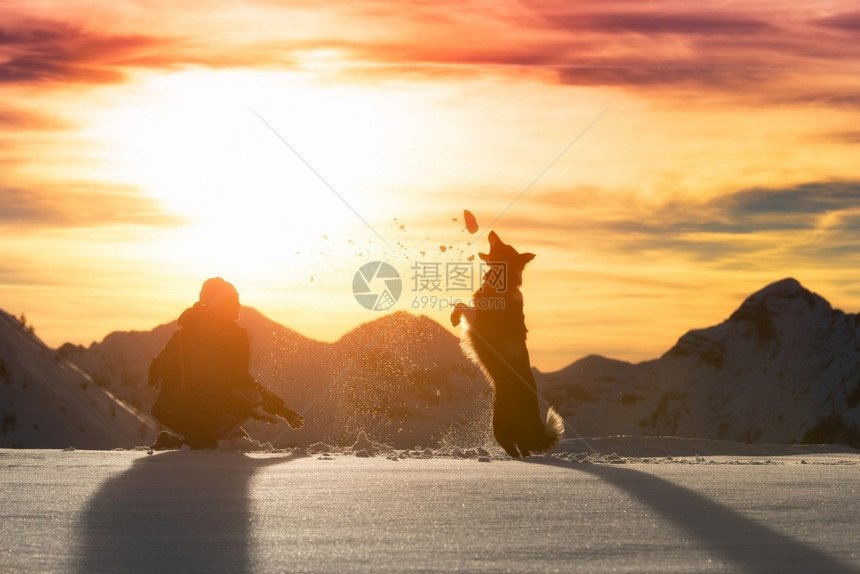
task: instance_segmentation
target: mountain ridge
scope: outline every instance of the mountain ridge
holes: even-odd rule
[[[243,306],[238,324],[248,330],[252,354],[250,372],[265,386],[284,398],[291,407],[303,414],[306,424],[303,430],[285,433],[278,427],[251,422],[245,427],[254,437],[277,442],[285,439],[292,445],[305,445],[322,440],[339,443],[353,443],[359,430],[365,430],[377,440],[407,447],[430,441],[438,442],[448,435],[475,436],[480,433],[472,415],[477,411],[484,413],[489,407],[489,392],[478,371],[460,352],[458,338],[426,316],[402,312],[391,313],[355,327],[333,342],[321,342],[306,337],[264,316],[253,308]],[[97,381],[146,412],[155,400],[158,390],[145,384],[149,361],[161,349],[178,326],[172,321],[148,331],[114,332],[88,347],[67,344],[60,347],[61,354],[78,365]]]
[[[660,358],[634,363],[590,354],[559,370],[545,373],[533,368],[544,405],[554,405],[578,434],[585,436],[660,435],[760,443],[837,442],[860,447],[860,316],[835,309],[822,297],[806,289],[798,280],[786,277],[752,293],[720,324],[687,331]],[[458,338],[430,318],[402,311],[387,314],[355,327],[333,342],[314,341],[246,306],[239,323],[249,330],[252,350],[251,373],[306,417],[306,428],[296,432],[254,423],[249,430],[254,437],[300,446],[322,440],[335,444],[351,443],[360,429],[377,441],[407,447],[447,441],[470,445],[487,444],[492,395],[489,385],[460,351]],[[66,344],[57,349],[58,358],[72,362],[106,392],[146,413],[158,392],[146,384],[149,362],[177,327],[175,321],[144,331],[116,331],[88,347]]]

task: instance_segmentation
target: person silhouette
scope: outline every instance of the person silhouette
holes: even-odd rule
[[[298,413],[286,407],[283,400],[257,382],[249,372],[250,353],[248,332],[237,324],[241,308],[238,291],[220,276],[204,281],[197,302],[181,314],[178,320],[179,329],[174,333],[163,350],[150,362],[149,383],[161,389],[151,411],[158,422],[180,436],[162,430],[151,448],[155,450],[178,448],[185,444],[193,448],[215,448],[219,439],[248,436],[240,425],[250,418],[276,423],[275,415],[286,421],[292,429],[303,427],[303,419]]]

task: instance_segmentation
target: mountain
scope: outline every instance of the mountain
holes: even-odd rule
[[[585,436],[639,435],[713,439],[759,443],[841,443],[860,447],[860,316],[833,309],[825,299],[811,292],[794,279],[781,280],[753,294],[721,324],[685,333],[661,358],[636,364],[590,355],[554,373],[535,372],[541,397],[558,409],[575,432]],[[374,440],[402,448],[439,445],[476,446],[493,443],[489,435],[492,396],[488,383],[460,351],[457,338],[429,318],[398,311],[361,325],[333,343],[316,342],[270,320],[252,308],[243,308],[240,322],[250,333],[252,354],[251,373],[305,416],[306,426],[300,432],[254,422],[246,427],[255,438],[271,441],[277,446],[318,443],[351,444],[362,429]],[[66,344],[58,351],[113,394],[147,413],[156,394],[146,383],[149,362],[176,329],[175,321],[146,332],[117,332],[86,348]]]
[[[305,427],[300,432],[252,421],[244,426],[253,437],[278,445],[307,445],[319,441],[337,444],[352,444],[362,429],[374,440],[403,448],[449,441],[478,445],[485,441],[491,400],[489,388],[478,371],[460,352],[458,339],[429,318],[399,311],[355,328],[333,344],[311,340],[267,318],[253,308],[242,307],[239,324],[248,330],[252,354],[250,372],[263,384],[305,417]],[[90,375],[97,383],[147,413],[158,392],[146,383],[150,359],[159,353],[177,327],[174,321],[147,331],[114,332],[88,348],[65,343],[58,352]]]
[[[860,316],[833,309],[827,301],[790,278],[772,284],[748,297],[728,319],[718,325],[688,332],[661,358],[634,365],[591,355],[555,373],[538,374],[538,384],[544,395],[581,435],[596,436],[615,434],[646,435],[668,435],[762,443],[840,443],[860,447]]]
[[[96,384],[85,374],[45,345],[19,319],[0,310],[0,428],[0,448],[66,448],[102,449],[117,447],[130,447],[147,443],[157,428],[155,422]]]

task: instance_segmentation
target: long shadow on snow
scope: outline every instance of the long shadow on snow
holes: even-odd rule
[[[793,538],[770,529],[698,493],[653,475],[623,466],[573,463],[547,458],[527,458],[522,462],[561,467],[591,474],[625,492],[702,543],[709,550],[719,555],[742,571],[759,573],[764,572],[814,571],[834,574],[849,573],[857,574],[858,570],[819,550]]]
[[[108,480],[91,499],[83,513],[78,531],[80,542],[77,571],[82,574],[96,572],[246,572],[250,570],[250,484],[253,474],[260,468],[296,459],[294,455],[256,459],[233,452],[204,451],[196,452],[174,451],[136,459],[130,470]]]

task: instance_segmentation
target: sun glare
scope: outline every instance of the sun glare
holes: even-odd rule
[[[383,201],[390,184],[391,158],[402,145],[402,133],[421,116],[404,111],[405,102],[394,93],[357,87],[313,86],[300,79],[256,73],[222,72],[185,72],[144,80],[119,104],[103,112],[100,127],[93,130],[109,150],[116,177],[154,197],[167,210],[187,220],[188,228],[171,236],[173,256],[177,263],[205,260],[227,264],[264,265],[281,254],[325,249],[327,239],[340,234],[358,243],[375,236],[355,213],[365,214],[372,226],[390,218]]]

